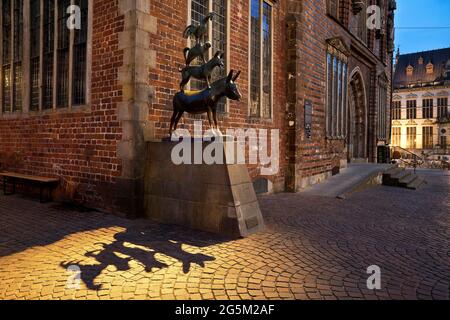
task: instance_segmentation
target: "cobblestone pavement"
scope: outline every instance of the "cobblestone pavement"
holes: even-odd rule
[[[379,186],[356,193],[345,200],[297,194],[282,194],[262,197],[261,205],[267,224],[267,231],[245,239],[232,241],[214,235],[159,225],[146,221],[132,221],[54,204],[41,204],[19,197],[0,197],[0,299],[433,299],[450,299],[450,173],[423,171],[430,184],[417,191]],[[382,290],[373,291],[367,289],[367,267],[378,264],[382,273]],[[80,282],[75,278],[77,267],[81,270]]]

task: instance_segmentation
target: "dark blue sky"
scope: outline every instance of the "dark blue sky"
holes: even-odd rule
[[[450,47],[450,0],[397,0],[396,23],[396,46],[400,48],[400,53],[403,54],[414,52]],[[413,27],[417,28],[424,27],[448,27],[444,29],[402,29],[408,27]]]

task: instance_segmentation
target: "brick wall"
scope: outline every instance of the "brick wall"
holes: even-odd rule
[[[117,118],[117,103],[121,101],[122,89],[117,80],[118,70],[122,63],[123,57],[122,51],[118,49],[118,35],[123,27],[123,17],[118,14],[118,0],[95,0],[93,6],[92,46],[91,93],[91,105],[80,109],[75,108],[71,111],[58,110],[39,113],[0,115],[0,157],[1,169],[37,175],[61,177],[61,186],[57,192],[57,198],[74,200],[91,206],[104,208],[109,211],[115,211],[114,199],[110,191],[117,177],[121,175],[121,163],[117,157],[117,142],[121,140],[122,130]]]
[[[298,190],[323,180],[329,177],[334,167],[343,167],[347,161],[346,140],[330,140],[326,138],[326,40],[332,38],[339,37],[351,51],[349,58],[349,77],[355,69],[359,69],[363,78],[367,97],[368,135],[368,155],[369,161],[376,161],[376,151],[377,99],[378,95],[377,82],[377,75],[381,72],[385,71],[390,79],[390,64],[382,65],[386,60],[386,52],[383,61],[380,60],[381,52],[370,49],[380,46],[379,41],[374,39],[374,31],[369,32],[367,47],[348,31],[352,21],[351,1],[341,2],[341,19],[337,20],[325,14],[327,10],[327,1],[305,0],[290,0],[288,4],[291,24],[297,26],[295,33],[290,33],[288,40],[291,52],[296,52],[296,55],[288,55],[288,59],[291,77],[289,86],[290,90],[288,99],[291,118],[296,119],[295,133],[290,136],[291,144],[287,149],[296,150],[287,156],[291,158],[289,183],[287,186],[289,190]],[[314,106],[313,121],[313,134],[311,139],[305,138],[304,125],[304,108],[305,100],[310,100]],[[292,160],[295,152],[295,161]]]

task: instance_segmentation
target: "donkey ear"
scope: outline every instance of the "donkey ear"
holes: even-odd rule
[[[230,71],[227,78],[227,83],[231,82],[233,78],[233,76],[234,70],[230,70]]]
[[[215,57],[222,58],[223,56],[223,52],[222,51],[218,51],[215,53]]]
[[[233,82],[235,82],[239,77],[241,73],[241,71],[236,72],[238,73],[233,77]]]

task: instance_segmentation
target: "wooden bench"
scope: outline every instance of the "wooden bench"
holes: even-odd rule
[[[16,183],[27,183],[39,186],[40,192],[40,202],[42,203],[44,202],[43,197],[43,190],[48,188],[48,200],[51,201],[51,191],[58,186],[60,180],[56,178],[52,178],[36,176],[22,174],[10,172],[1,172],[0,175],[3,179],[3,191],[6,196],[15,194],[16,188]],[[8,183],[12,184],[12,192],[7,193],[7,185]]]

